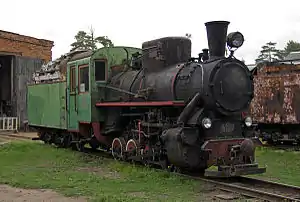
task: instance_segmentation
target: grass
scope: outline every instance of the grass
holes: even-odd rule
[[[256,159],[258,163],[262,166],[267,166],[267,172],[262,175],[256,175],[259,177],[270,180],[274,181],[293,185],[300,186],[300,152],[290,151],[279,150],[270,148],[262,147],[258,147],[256,151]]]
[[[188,201],[199,201],[208,196],[204,189],[204,185],[197,181],[186,179],[163,172],[119,162],[108,159],[104,159],[89,157],[83,154],[66,149],[58,149],[52,146],[42,144],[35,142],[14,142],[0,147],[0,184],[8,184],[16,187],[44,189],[51,189],[68,196],[83,196],[87,197],[92,201],[151,201]],[[262,165],[267,165],[267,173],[258,176],[264,178],[286,183],[300,186],[300,153],[279,151],[268,148],[257,148],[257,161]]]
[[[201,185],[196,181],[185,179],[171,175],[167,173],[122,163],[111,160],[88,157],[83,154],[69,150],[57,149],[54,147],[38,143],[18,142],[2,146],[0,149],[0,183],[18,187],[31,188],[47,188],[55,190],[68,196],[89,196],[91,201],[147,201],[147,199],[156,199],[153,201],[194,201],[202,195],[199,192]]]

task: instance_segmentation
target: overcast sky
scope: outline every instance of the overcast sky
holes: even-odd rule
[[[247,63],[253,63],[258,54],[262,45],[269,41],[273,41],[278,42],[277,48],[283,48],[288,39],[300,41],[300,1],[294,0],[275,1],[267,0],[175,0],[154,0],[148,1],[144,0],[71,0],[10,0],[8,1],[1,1],[0,24],[0,29],[40,38],[50,39],[54,41],[55,45],[52,50],[54,59],[69,51],[70,45],[74,40],[74,36],[78,30],[88,30],[91,25],[94,27],[96,35],[106,35],[111,38],[115,45],[123,45],[141,47],[142,42],[160,37],[169,36],[183,36],[187,33],[192,33],[192,55],[196,56],[202,49],[207,47],[206,33],[204,23],[208,21],[219,20],[225,20],[230,21],[228,32],[239,31],[243,33],[245,38],[245,44],[237,51],[236,56],[244,58]]]

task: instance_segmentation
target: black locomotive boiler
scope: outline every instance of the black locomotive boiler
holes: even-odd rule
[[[99,144],[111,149],[114,158],[140,161],[146,164],[152,164],[192,171],[205,171],[205,176],[234,176],[263,173],[267,170],[259,167],[255,160],[255,145],[253,139],[245,136],[245,128],[252,125],[251,117],[243,117],[242,112],[247,110],[253,97],[253,78],[246,65],[234,57],[234,50],[240,47],[244,41],[243,35],[239,32],[227,33],[229,22],[223,21],[214,21],[205,23],[207,32],[208,44],[209,49],[204,49],[198,58],[191,58],[191,40],[183,37],[170,37],[144,42],[142,46],[142,54],[136,54],[128,68],[114,74],[106,85],[100,86],[101,90],[100,101],[96,104],[99,114],[105,114],[104,121],[100,123],[100,130],[94,130],[94,134]],[[230,54],[225,58],[226,44]],[[213,166],[217,166],[219,170],[209,170]]]

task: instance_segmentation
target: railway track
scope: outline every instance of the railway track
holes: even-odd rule
[[[210,179],[202,177],[193,177],[193,179],[198,179],[202,181],[216,185],[219,189],[224,191],[236,193],[245,196],[253,198],[261,199],[267,201],[296,201],[300,201],[300,187],[293,186],[274,182],[257,179],[246,177],[239,177],[228,179]]]
[[[300,187],[294,186],[258,179],[247,177],[222,178],[214,178],[214,179],[201,176],[197,176],[193,175],[174,172],[173,174],[184,177],[202,181],[206,183],[214,185],[218,189],[224,191],[229,192],[248,197],[253,198],[259,199],[267,201],[291,201],[300,202]],[[109,152],[103,151],[101,150],[95,151],[91,149],[87,148],[84,153],[89,156],[93,157],[112,158]],[[0,137],[8,140],[13,140],[17,139],[21,140],[30,139],[32,138],[24,136],[9,134],[1,134]],[[157,170],[162,171],[161,168]]]

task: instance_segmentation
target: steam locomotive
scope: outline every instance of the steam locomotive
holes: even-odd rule
[[[67,146],[72,146],[81,151],[88,142],[92,148],[96,149],[100,147],[111,151],[114,158],[125,160],[138,161],[144,164],[158,165],[164,168],[201,172],[208,176],[224,177],[263,173],[267,170],[259,167],[255,160],[255,145],[252,137],[246,137],[245,128],[250,127],[252,123],[251,117],[243,117],[242,112],[247,110],[253,97],[253,78],[246,65],[234,57],[234,51],[244,43],[244,36],[239,32],[227,33],[229,22],[223,21],[205,22],[209,49],[204,49],[198,58],[191,58],[191,40],[183,37],[166,37],[142,43],[142,51],[125,48],[126,56],[122,68],[112,72],[111,62],[107,62],[118,54],[112,54],[103,59],[105,53],[111,53],[110,47],[100,54],[92,53],[81,53],[68,59],[66,89],[68,120],[75,118],[70,114],[72,99],[77,100],[75,108],[77,117],[89,117],[76,119],[76,127],[69,120],[64,128],[54,130],[54,127],[35,123],[33,119],[34,113],[29,111],[29,125],[38,128],[40,138],[46,142]],[[88,83],[81,82],[85,79],[79,79],[80,88],[75,87],[74,94],[76,98],[72,97],[72,66],[82,70],[75,62],[82,64],[88,57]],[[28,102],[34,102],[31,106],[32,110],[38,101],[33,99],[35,95],[32,89],[29,93]],[[226,43],[230,54],[225,58]],[[104,66],[97,65],[96,61],[104,61]],[[102,66],[104,77],[99,79]],[[209,170],[213,166],[217,166],[219,170]],[[87,95],[79,92],[84,91]]]

